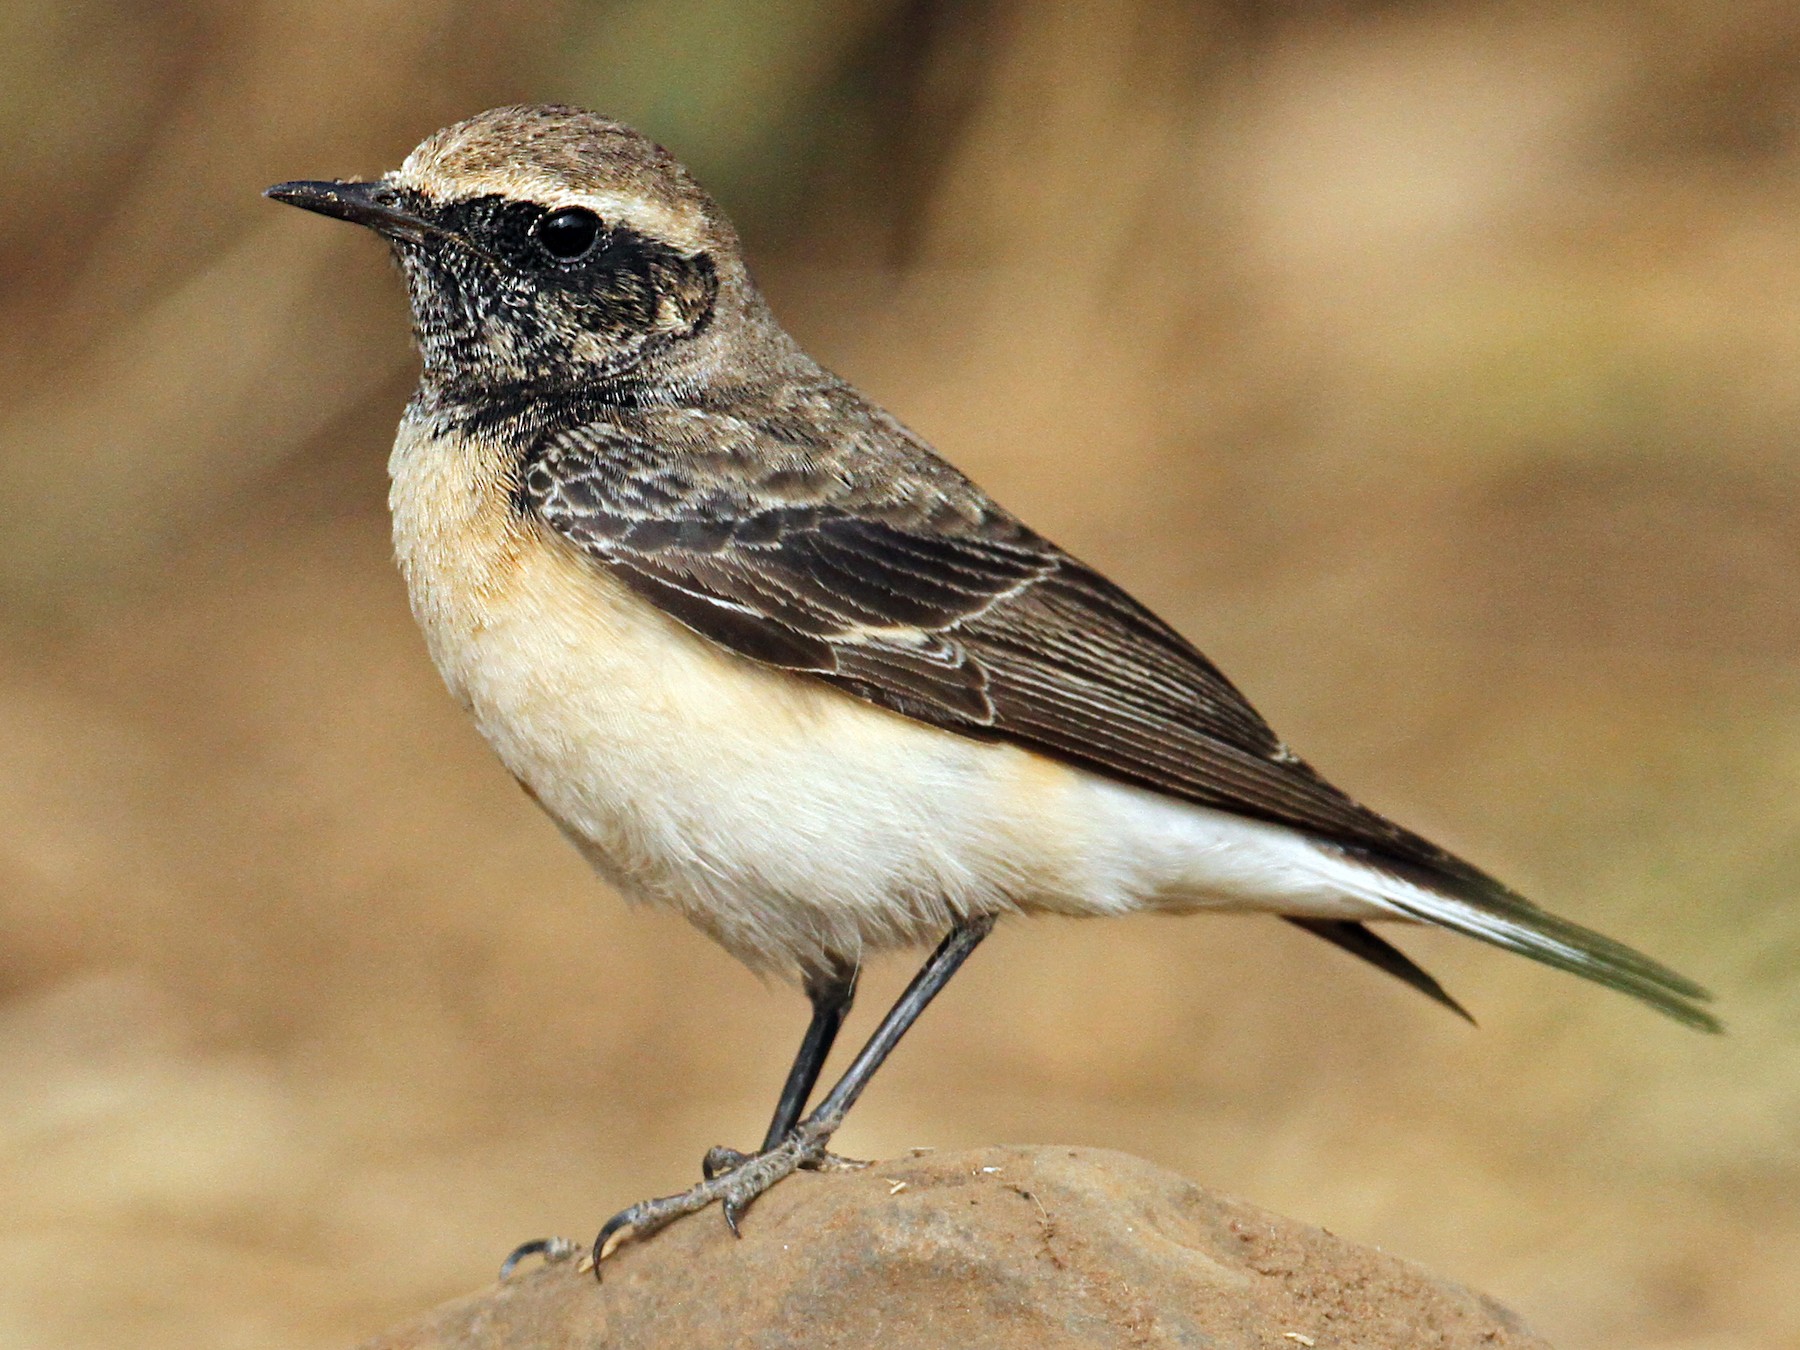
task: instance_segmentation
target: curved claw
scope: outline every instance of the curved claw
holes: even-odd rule
[[[602,1262],[616,1241],[623,1241],[630,1236],[634,1225],[636,1205],[615,1215],[603,1225],[593,1244],[591,1256],[594,1275],[597,1283],[602,1282]]]
[[[694,1213],[718,1201],[731,1231],[740,1237],[739,1219],[758,1196],[806,1163],[818,1163],[829,1157],[824,1148],[830,1128],[810,1121],[791,1133],[781,1145],[754,1155],[740,1155],[722,1148],[710,1151],[707,1158],[708,1177],[685,1192],[640,1202],[609,1219],[593,1242],[593,1260],[596,1279],[601,1279],[601,1265],[619,1244],[650,1235],[680,1217]],[[729,1161],[729,1171],[713,1170]]]
[[[528,1241],[519,1245],[504,1260],[497,1277],[500,1282],[507,1280],[523,1260],[535,1255],[541,1255],[547,1265],[567,1260],[574,1255],[578,1246],[571,1240],[562,1236]]]
[[[705,1179],[710,1181],[743,1165],[752,1155],[746,1154],[727,1146],[720,1145],[710,1148],[702,1161],[702,1172]]]

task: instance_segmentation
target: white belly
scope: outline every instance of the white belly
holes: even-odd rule
[[[1376,878],[1292,831],[1212,811],[1105,779],[1019,748],[963,738],[876,708],[819,682],[754,665],[689,632],[565,547],[510,519],[502,493],[471,467],[469,452],[403,432],[392,461],[396,547],[435,664],[501,758],[606,878],[630,896],[676,907],[753,967],[790,974],[874,949],[934,941],[956,916],[1024,908],[1086,914],[1218,907],[1347,918],[1383,914]]]

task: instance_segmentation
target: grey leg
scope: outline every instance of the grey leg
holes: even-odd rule
[[[592,1248],[597,1278],[605,1256],[621,1242],[647,1236],[677,1218],[695,1212],[718,1200],[735,1232],[738,1218],[756,1197],[800,1167],[824,1157],[826,1144],[869,1081],[917,1018],[994,926],[992,916],[964,922],[953,929],[923,966],[841,1078],[812,1113],[790,1130],[774,1145],[681,1194],[641,1202],[614,1216],[602,1228]],[[786,1107],[789,1095],[785,1089],[777,1118]],[[792,1088],[801,1067],[798,1062],[788,1084]]]
[[[768,1151],[781,1143],[798,1122],[843,1023],[853,1003],[857,979],[857,968],[848,966],[824,976],[808,976],[804,987],[812,1006],[812,1016],[759,1151]],[[751,1156],[720,1145],[708,1151],[702,1163],[703,1175],[708,1179],[742,1165]]]

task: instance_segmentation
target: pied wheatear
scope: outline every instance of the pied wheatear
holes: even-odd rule
[[[1434,980],[1366,924],[1391,919],[1444,926],[1626,992],[1693,1028],[1718,1029],[1699,986],[1619,943],[1538,908],[1473,866],[1349,798],[1284,745],[1232,684],[1182,636],[1115,585],[1010,515],[894,418],[810,359],[776,322],[749,276],[733,226],[672,156],[628,127],[570,107],[498,108],[436,133],[379,181],[286,182],[267,191],[276,200],[371,227],[387,239],[406,279],[424,371],[390,457],[396,551],[433,661],[504,763],[606,879],[626,895],[676,909],[751,967],[799,981],[813,1015],[760,1151],[714,1150],[692,1190],[629,1207],[603,1227],[594,1255],[718,1200],[732,1226],[757,1194],[798,1167],[825,1165],[831,1132],[911,1023],[1002,915],[1256,910],[1282,916],[1461,1012]],[[868,954],[929,943],[938,946],[836,1086],[803,1115]]]

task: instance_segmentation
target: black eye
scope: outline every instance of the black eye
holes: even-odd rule
[[[600,219],[586,208],[574,207],[557,211],[541,218],[533,231],[539,246],[552,257],[560,261],[573,261],[584,255],[593,247],[601,228]]]

